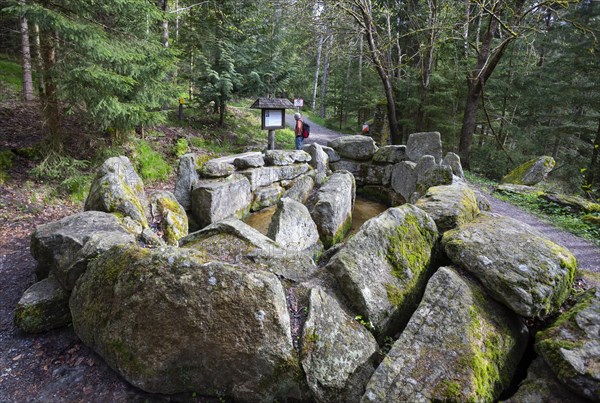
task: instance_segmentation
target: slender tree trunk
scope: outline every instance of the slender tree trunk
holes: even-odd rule
[[[468,58],[469,54],[469,45],[468,43],[469,29],[471,14],[470,15],[471,4],[471,0],[465,0],[465,23],[463,28],[463,32],[464,50],[465,59]]]
[[[387,103],[387,108],[389,125],[391,140],[393,144],[400,144],[402,141],[402,137],[399,131],[396,113],[396,107],[393,89],[391,81],[386,69],[381,59],[380,52],[377,46],[375,38],[375,27],[372,19],[371,6],[370,0],[361,0],[358,4],[362,18],[362,24],[365,30],[367,41],[370,51],[371,59],[382,82]]]
[[[22,49],[22,60],[23,82],[23,96],[26,101],[32,101],[34,98],[34,93],[32,75],[31,55],[30,51],[29,30],[27,20],[23,15],[20,20],[21,41]],[[25,0],[21,0],[20,3],[24,4]]]
[[[316,100],[318,84],[319,72],[320,68],[322,51],[324,39],[324,35],[322,33],[319,38],[319,42],[317,50],[317,55],[315,75],[313,90],[313,93],[311,109],[314,111],[316,108]]]
[[[43,61],[41,52],[40,31],[39,27],[36,23],[34,26],[34,41],[35,47],[34,60],[36,72],[38,76],[37,83],[38,89],[38,93],[40,97],[45,93],[43,75]]]
[[[330,65],[330,56],[328,51],[325,56],[322,79],[321,82],[321,105],[320,114],[322,118],[326,118],[326,105],[327,83],[328,73]]]
[[[161,41],[164,46],[164,47],[168,48],[169,46],[169,33],[168,20],[166,19],[161,22]],[[156,4],[164,13],[168,12],[168,0],[157,0]]]
[[[425,106],[429,88],[430,86],[430,79],[434,56],[433,54],[437,35],[437,7],[436,0],[428,0],[429,10],[429,14],[428,23],[430,31],[428,47],[421,56],[421,90],[419,106],[417,111],[416,124],[416,130],[419,132],[424,131],[425,123]]]
[[[57,89],[53,76],[53,71],[56,61],[56,40],[54,32],[45,32],[42,36],[44,40],[42,43],[41,50],[43,62],[43,78],[45,91],[42,100],[42,105],[45,119],[44,126],[44,131],[49,142],[51,149],[59,152],[62,150],[63,142],[62,132],[59,128],[60,121],[59,108]]]
[[[600,182],[600,119],[598,120],[598,126],[595,138],[593,145],[592,155],[588,170],[585,179],[587,184],[590,188],[596,184]]]

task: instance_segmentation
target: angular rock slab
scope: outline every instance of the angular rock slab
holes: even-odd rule
[[[303,150],[308,153],[311,157],[310,163],[311,165],[317,173],[327,174],[329,171],[329,157],[320,144],[316,143],[312,143],[307,145],[303,146]]]
[[[262,154],[257,152],[258,153],[249,153],[249,155],[245,155],[234,159],[233,162],[234,167],[239,170],[243,170],[245,169],[261,167],[265,165],[265,162]]]
[[[309,314],[303,330],[302,347],[302,365],[307,377],[308,384],[318,402],[357,402],[363,394],[365,386],[374,370],[374,361],[378,350],[378,346],[374,338],[363,326],[346,313],[342,309],[337,301],[320,288],[311,289]]]
[[[115,247],[90,264],[90,269],[73,290],[70,302],[74,330],[81,340],[104,358],[108,365],[135,386],[149,392],[170,394],[197,391],[214,395],[225,395],[241,401],[268,401],[295,395],[304,381],[298,379],[299,365],[293,349],[284,289],[278,279],[272,274],[260,272],[244,272],[233,266],[217,262],[205,263],[203,256],[196,251],[169,247],[151,250],[134,247]]]
[[[311,176],[307,175],[303,175],[295,180],[292,185],[283,195],[283,197],[287,197],[297,201],[304,204],[307,201],[313,190],[315,185],[315,180]]]
[[[264,160],[266,165],[273,166],[284,166],[291,165],[297,162],[307,162],[311,161],[311,155],[306,152],[302,150],[267,150],[264,155]]]
[[[521,165],[502,178],[502,182],[520,185],[532,186],[542,181],[553,169],[556,163],[552,157],[547,156],[543,156],[532,160],[531,160]]]
[[[232,217],[237,218],[242,218],[249,212],[252,201],[251,187],[249,181],[242,175],[236,174],[224,179],[206,180],[198,182],[192,193],[192,212],[195,219],[200,226],[203,227],[215,222]]]
[[[177,246],[178,240],[188,234],[188,218],[184,208],[177,200],[175,196],[170,192],[166,191],[158,191],[151,193],[148,197],[151,209],[152,218],[160,223],[160,227],[162,231],[165,242],[170,245]]]
[[[350,135],[348,136],[342,136],[328,142],[327,146],[332,148],[342,157],[362,161],[370,160],[378,149],[373,138],[362,135]]]
[[[298,252],[305,251],[309,251],[309,254],[319,254],[323,248],[319,238],[317,226],[312,219],[307,207],[301,203],[288,198],[282,198],[279,202],[275,213],[270,224],[267,235],[276,242],[284,249]]]
[[[199,179],[196,169],[197,163],[196,155],[191,152],[180,157],[177,172],[177,178],[175,186],[174,194],[178,202],[183,206],[185,210],[189,210],[191,207],[191,191]]]
[[[339,287],[354,311],[362,316],[364,321],[370,321],[380,340],[386,335],[391,336],[407,321],[418,303],[418,298],[424,289],[429,275],[438,235],[434,221],[422,210],[407,204],[399,207],[391,208],[364,223],[360,230],[344,244],[340,250],[329,262],[326,269],[335,275]]]
[[[416,189],[421,195],[426,193],[429,188],[436,186],[441,186],[448,185],[452,184],[453,180],[452,169],[448,166],[436,165],[422,174],[418,175],[416,186]]]
[[[432,277],[427,285],[423,299],[402,333],[373,375],[361,402],[465,401],[495,401],[508,385],[526,347],[528,332],[518,317],[501,305],[488,298],[476,282],[458,274],[454,268],[442,267]]]
[[[453,175],[454,175],[464,180],[464,173],[461,162],[460,158],[456,153],[448,152],[442,161],[442,165],[451,167]]]
[[[442,149],[441,136],[439,132],[421,132],[419,133],[414,133],[409,135],[406,147],[406,153],[410,161],[418,162],[421,157],[425,155],[430,155],[434,157],[437,164],[441,163],[442,159]]]
[[[311,168],[308,164],[304,163],[296,164],[285,166],[276,166],[262,167],[241,171],[239,172],[249,180],[252,192],[261,187],[268,186],[276,182],[287,180],[292,180],[308,172]]]
[[[34,284],[26,290],[20,299],[15,309],[15,325],[27,333],[41,333],[49,330],[66,326],[71,323],[71,314],[69,308],[69,299],[70,293],[62,287],[56,279],[50,277]]]
[[[331,164],[332,169],[334,172],[346,170],[350,172],[354,175],[357,185],[379,185],[386,186],[390,184],[393,167],[390,165],[374,165],[369,162],[359,162],[347,160],[341,160]]]
[[[527,378],[519,384],[518,389],[515,394],[508,399],[501,401],[507,403],[540,402],[558,402],[581,403],[589,402],[589,400],[581,398],[561,383],[559,381],[543,358],[537,357],[530,365],[527,372]]]
[[[535,349],[545,360],[561,382],[581,396],[594,401],[600,401],[600,288],[594,288],[587,291],[575,306],[560,316],[552,326],[536,335],[536,342]]]
[[[352,212],[354,205],[356,190],[356,186],[354,176],[350,173],[346,171],[341,171],[333,174],[326,183],[319,190],[316,195],[316,202],[311,212],[312,219],[317,225],[321,240],[327,249],[342,240],[350,229],[352,224]]]
[[[294,281],[303,281],[309,278],[315,271],[317,267],[310,255],[287,250],[255,229],[237,219],[228,219],[211,225],[180,240],[180,247],[196,249],[209,259],[239,265],[241,269],[248,271],[254,271],[258,270],[272,273]]]
[[[415,171],[416,167],[416,163],[408,161],[404,161],[393,166],[391,178],[391,186],[394,191],[402,196],[405,200],[409,200],[410,196],[414,193],[416,189],[417,175]]]
[[[135,242],[135,236],[131,234],[122,227],[119,220],[115,215],[98,211],[88,211],[65,217],[58,221],[38,226],[31,236],[30,250],[33,256],[39,264],[48,268],[65,289],[71,290],[79,277],[87,267],[89,260],[116,244],[130,244]]]
[[[576,258],[566,249],[546,239],[531,227],[514,219],[491,213],[481,213],[476,219],[445,233],[442,242],[448,256],[455,264],[460,266],[478,278],[492,297],[503,303],[519,315],[526,317],[544,316],[555,312],[566,299],[570,293],[576,269]]]
[[[276,183],[265,187],[259,188],[253,192],[253,200],[251,208],[251,211],[258,211],[263,209],[274,205],[278,203],[282,196],[284,192],[284,188]]]
[[[415,205],[428,213],[435,222],[440,234],[459,225],[467,223],[473,220],[480,212],[476,198],[474,193],[468,186],[460,184],[452,184],[454,185],[430,187],[424,196],[417,201]]]
[[[87,211],[101,211],[109,213],[117,213],[131,218],[146,227],[148,226],[146,215],[146,210],[147,202],[145,196],[143,182],[134,169],[127,157],[121,156],[107,159],[99,169],[99,171],[91,185],[90,192],[86,200],[84,210]]]

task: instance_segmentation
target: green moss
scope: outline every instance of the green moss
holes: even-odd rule
[[[600,227],[600,216],[591,214],[587,214],[582,216],[582,220],[587,223]]]
[[[352,227],[352,216],[350,215],[344,222],[338,231],[332,236],[323,236],[322,239],[323,244],[325,247],[327,249],[336,244],[342,242]]]
[[[435,392],[435,396],[439,397],[444,401],[461,401],[462,395],[462,389],[460,384],[456,381],[448,380],[444,380],[437,386]]]
[[[303,356],[312,353],[316,348],[316,344],[319,339],[318,335],[315,328],[308,328],[304,330],[302,349]]]
[[[37,333],[42,330],[43,318],[45,313],[40,304],[32,304],[24,307],[18,306],[15,312],[15,320],[14,318],[15,325],[24,331],[30,333]]]

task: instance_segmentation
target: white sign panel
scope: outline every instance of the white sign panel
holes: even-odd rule
[[[281,110],[266,110],[265,113],[265,127],[272,127],[281,126],[283,119],[283,115],[282,117],[283,111]]]
[[[295,98],[294,101],[294,107],[303,107],[304,103],[303,99],[301,98]]]

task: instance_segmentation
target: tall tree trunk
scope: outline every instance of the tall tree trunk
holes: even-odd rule
[[[321,60],[322,51],[324,39],[324,35],[322,33],[319,38],[319,42],[317,50],[317,55],[315,75],[313,90],[313,93],[311,109],[314,111],[316,108],[316,100],[318,84],[319,73]]]
[[[32,101],[34,98],[34,93],[32,75],[31,56],[30,49],[29,32],[27,19],[23,15],[20,20],[21,41],[22,53],[23,89],[23,96],[26,101]],[[20,0],[20,4],[25,4],[25,0]]]
[[[35,24],[34,27],[34,33],[35,55],[34,59],[35,63],[36,72],[39,78],[37,80],[38,89],[38,93],[41,97],[45,92],[43,76],[43,60],[42,56],[41,51],[40,30],[39,25]]]
[[[59,108],[57,89],[53,76],[53,71],[56,61],[56,37],[54,32],[43,32],[42,36],[44,39],[41,46],[41,50],[43,62],[43,78],[45,91],[42,100],[42,105],[45,119],[44,126],[44,131],[50,145],[51,149],[59,152],[62,150],[63,142],[62,132],[59,128],[60,121]]]
[[[380,51],[377,46],[375,37],[376,35],[374,23],[372,19],[372,9],[370,0],[360,0],[355,3],[358,7],[360,11],[362,19],[359,23],[363,26],[370,52],[371,59],[383,85],[386,99],[389,125],[391,139],[393,144],[400,144],[402,141],[402,137],[399,131],[396,113],[396,107],[393,88],[390,78],[387,72],[390,70],[385,67],[381,58]]]
[[[421,89],[419,107],[418,105],[416,120],[416,130],[419,132],[424,131],[425,123],[425,106],[430,84],[430,79],[434,56],[433,54],[435,46],[435,42],[437,37],[437,7],[436,0],[428,0],[429,12],[428,24],[430,32],[428,44],[428,48],[422,52],[420,61],[421,65]]]
[[[470,161],[473,135],[476,124],[478,105],[481,99],[483,87],[500,61],[508,46],[517,36],[516,32],[512,32],[498,45],[492,50],[492,42],[499,25],[498,14],[501,14],[501,9],[495,8],[489,11],[488,22],[488,26],[481,41],[481,46],[478,54],[476,68],[467,75],[467,85],[468,89],[463,118],[459,148],[459,154],[463,165],[466,169],[470,169]],[[513,27],[517,26],[519,14],[525,0],[516,0],[512,10],[513,14]],[[504,7],[504,3],[498,7]]]
[[[587,172],[585,180],[586,184],[590,188],[597,184],[600,184],[600,119],[598,120],[598,126],[595,138],[593,145],[592,156]]]
[[[326,105],[327,83],[328,73],[330,65],[330,57],[329,52],[326,52],[323,69],[323,73],[321,83],[321,103],[320,114],[322,118],[326,118]]]
[[[168,20],[166,19],[161,22],[161,41],[164,46],[168,48],[169,46],[169,33]],[[164,12],[167,13],[168,11],[168,0],[157,0],[156,3],[159,8]]]

